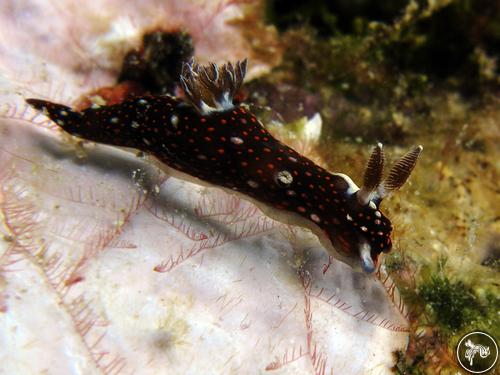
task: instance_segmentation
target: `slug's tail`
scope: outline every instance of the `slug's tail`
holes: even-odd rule
[[[133,126],[130,126],[117,116],[119,113],[119,106],[104,107],[96,109],[91,108],[80,111],[76,111],[67,106],[43,100],[30,98],[25,100],[27,103],[47,116],[65,131],[70,134],[91,141],[118,146],[137,147],[136,143],[137,135]]]
[[[83,118],[82,113],[73,110],[69,107],[61,104],[58,104],[43,100],[30,98],[25,101],[34,108],[42,112],[53,121],[67,132],[74,135],[78,135],[78,128],[81,126]]]

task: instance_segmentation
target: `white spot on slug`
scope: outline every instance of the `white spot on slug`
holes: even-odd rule
[[[353,221],[353,218],[348,214],[347,213],[346,217],[348,221]]]
[[[311,214],[310,216],[311,220],[312,220],[317,223],[319,223],[321,220],[319,216],[315,214]]]
[[[147,145],[149,145],[147,146],[151,145],[151,142],[145,138],[143,138],[143,142]]]
[[[110,122],[114,124],[118,123],[119,122],[119,118],[118,117],[114,117],[110,119]]]
[[[369,207],[374,210],[378,209],[377,208],[374,202],[372,201],[369,202]]]
[[[131,125],[133,129],[134,128],[139,128],[140,126],[140,124],[135,121],[132,121]]]
[[[231,137],[230,139],[233,144],[239,145],[244,143],[243,139],[239,137]]]
[[[368,230],[366,226],[361,226],[360,229],[365,232],[369,231]]]
[[[375,211],[375,215],[378,217],[381,217],[381,215],[380,211]]]
[[[174,128],[178,128],[177,127],[179,120],[178,116],[176,116],[175,114],[171,116],[170,121]]]
[[[296,192],[292,190],[287,190],[286,193],[288,196],[295,196],[296,194]]]
[[[207,157],[204,155],[201,154],[197,156],[198,159],[203,160],[207,160]]]
[[[282,170],[284,171],[280,171],[275,174],[275,179],[278,185],[283,186],[288,186],[293,182],[293,178],[290,172],[286,170]]]
[[[68,114],[68,112],[64,110],[61,110],[60,113],[61,116],[67,116]]]
[[[290,157],[292,156],[288,157],[289,160],[293,162],[297,162],[297,159],[294,157]]]
[[[248,180],[247,183],[250,187],[254,188],[258,188],[259,186],[260,185],[256,182],[252,180]]]
[[[58,119],[57,121],[56,119],[56,123],[61,126],[62,126],[66,123],[62,120]]]

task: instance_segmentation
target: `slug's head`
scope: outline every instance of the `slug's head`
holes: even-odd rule
[[[373,150],[366,169],[362,188],[352,193],[348,196],[345,208],[345,216],[341,217],[337,228],[328,234],[334,246],[342,253],[349,256],[360,256],[362,269],[369,274],[376,269],[379,256],[382,252],[389,252],[392,246],[391,235],[393,227],[389,219],[383,215],[379,208],[382,200],[405,183],[412,171],[423,148],[418,146],[401,157],[391,169],[386,179],[382,181],[385,158],[380,142]]]

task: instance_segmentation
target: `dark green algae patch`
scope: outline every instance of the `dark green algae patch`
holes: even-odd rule
[[[391,9],[371,10],[368,0],[355,3],[368,5],[365,9],[349,10],[346,1],[312,1],[309,8],[301,2],[282,10],[280,1],[268,1],[268,20],[281,29],[281,39],[286,51],[282,63],[269,75],[246,85],[247,96],[266,122],[276,121],[293,133],[301,117],[320,113],[323,120],[322,136],[317,151],[330,170],[346,173],[359,183],[371,147],[378,141],[384,142],[388,165],[411,145],[423,144],[424,151],[408,185],[382,203],[382,208],[392,220],[395,227],[393,252],[385,258],[386,266],[401,291],[410,312],[410,341],[406,352],[395,353],[395,372],[402,374],[457,373],[454,349],[462,336],[470,331],[483,330],[500,340],[500,213],[500,94],[500,5],[493,1],[394,1]]]

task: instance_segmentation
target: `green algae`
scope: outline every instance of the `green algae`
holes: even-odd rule
[[[465,324],[469,324],[482,315],[481,307],[478,303],[478,299],[474,294],[472,290],[461,281],[452,281],[442,272],[433,273],[421,283],[418,289],[418,293],[425,304],[426,309],[431,314],[433,323],[438,324],[444,328],[453,332],[463,328]]]
[[[321,41],[330,41],[353,38],[350,47],[370,42],[375,56],[404,72],[419,72],[436,78],[447,79],[453,77],[461,87],[472,89],[476,88],[482,74],[482,56],[488,60],[498,54],[498,42],[500,38],[500,6],[488,0],[436,0],[432,1],[412,0],[401,0],[382,2],[363,0],[354,2],[315,0],[307,3],[270,0],[268,4],[268,19],[284,32],[304,25],[313,30]],[[487,77],[498,76],[498,66]],[[371,61],[368,53],[361,62]],[[351,52],[345,48],[347,55]]]

